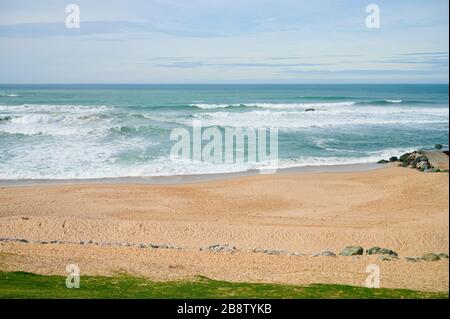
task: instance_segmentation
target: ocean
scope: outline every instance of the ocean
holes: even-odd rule
[[[222,165],[174,158],[169,155],[174,142],[170,140],[171,130],[181,127],[190,129],[194,120],[200,120],[203,127],[234,128],[278,128],[278,141],[279,167],[286,167],[370,163],[422,147],[431,147],[438,143],[447,145],[449,136],[449,85],[343,85],[0,85],[0,179],[78,179],[209,174],[244,171],[257,168],[264,163],[237,163],[233,165]]]

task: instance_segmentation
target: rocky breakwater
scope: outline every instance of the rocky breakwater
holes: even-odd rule
[[[427,156],[425,156],[423,151],[415,151],[404,154],[398,158],[396,157],[392,157],[388,160],[381,159],[378,163],[380,164],[389,163],[389,162],[393,163],[398,162],[398,166],[416,169],[422,172],[428,172],[432,173],[443,172],[448,172],[448,170],[442,170],[437,167],[434,167],[430,162]],[[439,150],[444,147],[440,144],[435,146],[435,150]]]

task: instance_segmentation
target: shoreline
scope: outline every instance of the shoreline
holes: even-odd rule
[[[0,179],[0,187],[12,187],[50,185],[73,185],[96,184],[119,184],[166,185],[189,184],[234,179],[242,177],[253,176],[281,174],[296,174],[319,173],[337,173],[360,172],[368,171],[385,168],[387,166],[376,163],[356,163],[354,164],[343,164],[315,165],[299,166],[279,169],[274,172],[271,171],[268,173],[263,170],[251,170],[236,172],[208,174],[191,174],[181,175],[159,176],[125,177],[102,178],[82,179]]]

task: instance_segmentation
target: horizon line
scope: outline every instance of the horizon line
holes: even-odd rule
[[[327,82],[294,83],[269,83],[271,82],[263,83],[259,82],[251,83],[252,82],[246,83],[226,83],[228,82],[212,83],[197,82],[191,83],[156,83],[152,82],[148,83],[142,82],[130,82],[122,83],[118,82],[112,83],[104,83],[100,82],[84,83],[71,82],[55,83],[50,82],[40,83],[1,83],[0,81],[0,85],[449,85],[449,82],[419,82],[415,83],[401,82],[388,83],[378,82],[370,82],[366,83],[356,82],[343,82],[339,83]]]

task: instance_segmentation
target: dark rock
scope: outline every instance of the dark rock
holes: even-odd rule
[[[443,145],[441,144],[436,144],[435,147],[435,149],[439,149],[439,150],[443,148]]]
[[[425,156],[421,155],[417,157],[416,156],[416,160],[419,162],[427,162],[428,160],[429,159]]]
[[[390,162],[397,162],[398,160],[398,158],[394,156],[390,158],[389,161]]]
[[[3,116],[5,117],[0,117],[0,123],[5,122],[11,121],[12,117],[10,116]]]
[[[282,255],[283,253],[282,251],[274,250],[265,250],[264,254],[265,253],[271,255]]]
[[[315,109],[313,108],[309,108],[304,111],[306,112],[315,111]]]
[[[342,256],[350,256],[361,255],[364,253],[364,249],[362,247],[358,246],[348,246],[344,248],[340,254]]]
[[[393,257],[398,257],[398,253],[392,250],[387,248],[383,248],[377,247],[376,246],[366,250],[366,254],[369,255],[373,255],[377,254],[382,255],[387,255]]]
[[[384,159],[381,160],[380,160],[376,163],[381,164],[385,164],[390,162]]]
[[[402,156],[400,156],[399,160],[402,162],[404,162],[408,160],[411,154],[412,153],[407,153],[403,154]]]
[[[402,162],[404,167],[416,168],[420,168],[416,166],[421,162],[427,162],[428,164],[428,159],[419,152],[416,151],[411,153],[406,153],[401,156],[399,160]],[[427,168],[423,165],[425,164],[420,164],[420,166],[424,166],[421,168],[425,169]]]
[[[391,261],[395,259],[396,259],[396,257],[383,255],[380,255],[378,258],[383,261]]]
[[[369,255],[379,254],[381,250],[381,248],[379,247],[375,247],[377,246],[373,247],[369,249],[366,250],[366,254]]]
[[[423,161],[423,160],[421,161],[416,164],[416,168],[420,170],[420,171],[424,171],[430,169],[430,165],[429,165],[428,161]]]
[[[149,244],[149,247],[157,249],[182,249],[181,247],[172,245],[162,244]]]
[[[390,249],[384,248],[382,250],[381,248],[380,254],[384,255],[395,256],[393,257],[398,257],[398,253],[397,253],[394,251]]]
[[[428,261],[436,261],[440,260],[440,257],[436,254],[432,253],[428,253],[422,256],[422,258],[423,260]]]

